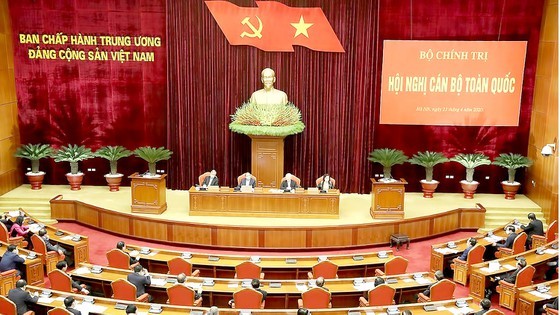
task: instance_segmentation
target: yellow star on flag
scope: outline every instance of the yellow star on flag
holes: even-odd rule
[[[296,30],[294,37],[294,38],[301,34],[302,34],[306,37],[309,38],[309,36],[307,32],[307,29],[314,25],[312,24],[314,23],[305,23],[303,16],[300,16],[300,19],[298,23],[290,23]]]

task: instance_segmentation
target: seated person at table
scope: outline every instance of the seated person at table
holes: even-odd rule
[[[73,314],[74,315],[81,315],[81,311],[75,309],[76,303],[75,299],[71,296],[69,296],[64,299],[64,303],[66,310]]]
[[[219,310],[217,306],[211,306],[207,312],[206,311],[205,315],[219,315]]]
[[[126,252],[126,249],[125,244],[123,241],[119,241],[116,246],[116,248],[128,254],[130,258],[129,264],[132,266],[133,265],[139,262],[139,259],[135,258],[137,257],[132,257],[131,258],[130,253]]]
[[[72,253],[67,250],[63,247],[58,244],[54,245],[50,242],[50,239],[45,228],[44,230],[44,228],[39,231],[38,235],[42,238],[46,246],[47,251],[55,251],[59,253],[57,254],[64,255],[64,260],[69,264],[67,265],[71,266],[74,264],[74,260],[72,256]]]
[[[255,188],[256,183],[255,180],[249,172],[247,172],[246,174],[245,172],[245,177],[241,180],[239,184],[236,188],[237,190],[241,189],[242,186],[249,186],[253,188]]]
[[[292,179],[292,175],[291,173],[287,173],[285,176],[285,178],[282,182],[280,186],[280,189],[286,191],[290,191],[295,189],[298,187],[296,182]]]
[[[4,224],[8,232],[10,231],[13,224],[13,222],[10,218],[12,217],[9,214],[5,213],[2,216],[1,220],[0,218],[0,223]]]
[[[442,271],[441,270],[437,270],[434,274],[436,281],[428,286],[426,290],[423,291],[423,294],[428,297],[430,296],[430,291],[431,287],[438,283],[442,280],[444,279],[444,275]]]
[[[543,311],[546,311],[546,309],[551,309],[558,310],[558,297],[556,297],[553,302],[554,303],[548,303],[544,305],[543,306]]]
[[[530,249],[532,245],[532,235],[535,235],[544,236],[544,230],[542,221],[538,220],[535,215],[534,213],[529,213],[527,218],[531,221],[526,225],[521,225],[521,229],[527,234],[526,247],[528,249]]]
[[[12,301],[16,306],[18,315],[22,315],[29,311],[27,303],[37,303],[39,298],[37,291],[33,295],[26,291],[27,282],[24,280],[18,280],[16,283],[16,288],[9,290],[8,295],[8,299]]]
[[[309,313],[308,309],[302,307],[298,309],[297,314],[298,315],[309,315]]]
[[[473,247],[477,244],[477,239],[475,238],[469,238],[467,241],[467,247],[458,258],[458,259],[462,261],[466,261],[468,256],[468,254]]]
[[[331,183],[331,178],[329,174],[324,174],[321,180],[317,186],[317,188],[321,191],[327,191],[330,189],[334,189],[334,186],[332,182]]]
[[[511,249],[513,245],[515,239],[518,235],[515,231],[515,227],[509,224],[506,228],[506,232],[507,236],[505,242],[503,243],[493,243],[492,246],[498,247],[507,248]]]
[[[137,307],[133,304],[129,304],[126,308],[125,312],[126,314],[127,315],[136,315],[137,313]]]
[[[379,277],[375,277],[374,282],[374,287],[376,287],[380,285],[385,283],[385,280],[383,278]]]
[[[151,278],[147,270],[140,265],[136,265],[134,268],[134,272],[127,276],[127,280],[131,283],[136,286],[137,290],[136,296],[138,297],[146,293],[146,287],[151,285]],[[153,301],[153,297],[150,295],[148,299],[150,303]]]
[[[485,298],[480,301],[480,306],[483,308],[479,311],[472,314],[474,315],[482,315],[488,311],[491,307],[491,302],[489,299]]]
[[[68,266],[67,262],[63,260],[64,261],[59,261],[56,265],[57,269],[62,271],[70,276],[71,280],[71,286],[79,292],[87,295],[90,294],[90,288],[83,284],[81,284],[77,281],[74,281],[71,276],[67,272]]]
[[[17,267],[25,262],[25,259],[19,256],[19,252],[16,246],[12,244],[7,247],[7,250],[2,257],[0,261],[0,272],[3,272],[11,270],[17,270],[17,276],[22,276],[22,271]]]
[[[514,271],[501,275],[495,276],[494,278],[490,278],[490,283],[489,287],[485,290],[485,296],[487,299],[491,299],[491,295],[495,292],[496,288],[499,283],[500,280],[503,280],[509,283],[514,284],[516,280],[517,275],[521,269],[523,269],[527,264],[526,260],[523,258],[519,258],[516,265],[517,267]]]
[[[263,302],[265,301],[267,296],[267,292],[261,289],[260,288],[260,280],[258,279],[252,279],[251,284],[252,288],[262,294],[262,298],[261,303],[265,303]],[[234,303],[234,299],[231,299],[228,303],[230,307],[234,308],[235,307]]]
[[[31,243],[30,237],[34,234],[30,231],[29,226],[23,224],[24,220],[24,216],[19,215],[16,219],[11,228],[9,231],[10,237],[15,237],[20,236],[24,238],[30,245]]]
[[[211,186],[219,186],[219,181],[217,175],[216,177],[217,173],[214,169],[210,173],[210,175],[206,177],[203,181],[202,186],[204,188]]]
[[[187,278],[185,273],[179,273],[181,274],[177,275],[177,284],[180,284],[186,286],[185,284],[186,278]],[[197,291],[195,293],[195,300],[199,299],[201,297],[202,291],[202,287],[199,287]]]

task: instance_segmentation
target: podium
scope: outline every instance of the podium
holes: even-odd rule
[[[265,136],[249,135],[252,141],[251,148],[251,172],[257,179],[256,186],[268,188],[278,188],[284,175],[283,171],[284,161],[284,136]]]
[[[153,177],[140,176],[137,172],[129,176],[131,180],[131,195],[132,203],[131,208],[133,213],[158,214],[162,213],[167,209],[166,196],[166,174],[162,174],[161,176]]]
[[[407,183],[404,179],[400,179],[400,181],[385,183],[387,182],[379,182],[372,178],[371,177],[372,187],[372,202],[370,210],[370,215],[375,219],[404,219],[404,206],[405,186]]]

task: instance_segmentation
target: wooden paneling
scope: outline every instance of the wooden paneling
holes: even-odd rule
[[[259,237],[258,234],[258,230],[247,229],[237,228],[219,228],[217,231],[217,243],[226,245],[224,246],[245,247],[258,247],[258,241]]]
[[[338,228],[336,229],[317,229],[313,231],[312,243],[312,247],[320,247],[339,246],[343,247],[352,245],[352,229],[348,228]]]
[[[164,222],[158,222],[157,220],[141,219],[132,220],[133,230],[131,234],[136,235],[143,238],[157,240],[167,241],[168,239],[167,228],[167,224]]]
[[[12,36],[8,6],[8,0],[0,0],[0,195],[17,187],[22,183],[18,160],[13,155],[19,143],[19,131],[17,121],[17,107],[15,85],[13,55]]]
[[[211,227],[202,226],[198,227],[194,226],[174,225],[172,227],[173,242],[187,243],[192,242],[197,244],[210,245],[212,244],[212,231]]]
[[[390,235],[396,233],[395,229],[396,225],[392,224],[386,224],[373,227],[367,226],[357,228],[356,235],[357,233],[356,239],[357,245],[365,245],[385,243],[389,242]]]
[[[306,248],[306,231],[302,229],[300,230],[295,230],[291,231],[291,238],[288,240],[285,239],[286,232],[282,230],[274,230],[264,231],[264,239],[265,237],[264,247],[279,248],[284,248],[297,247]]]
[[[81,222],[88,225],[95,226],[101,226],[100,222],[99,221],[98,211],[93,207],[88,207],[87,205],[83,204],[78,204],[76,210],[76,218],[78,222]],[[52,200],[51,203],[52,205]]]
[[[131,235],[130,224],[130,219],[125,217],[120,216],[109,213],[101,213],[101,225],[105,229],[111,231],[115,233],[126,235]]]
[[[454,230],[458,228],[459,227],[458,216],[457,214],[451,214],[453,215],[448,215],[434,218],[433,223],[433,233],[435,234],[439,234],[444,232],[445,231]]]
[[[534,161],[534,165],[528,168],[525,183],[527,196],[540,206],[548,223],[558,218],[558,109],[558,1],[546,0],[541,28],[535,85],[533,100],[531,124],[529,140],[528,155]],[[557,152],[552,157],[544,157],[540,154],[542,147],[546,144],[555,142],[557,146]]]

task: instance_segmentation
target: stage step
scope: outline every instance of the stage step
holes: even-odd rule
[[[535,206],[528,206],[517,208],[486,207],[485,226],[480,229],[479,228],[479,232],[486,232],[502,226],[506,223],[514,219],[518,219],[521,223],[528,223],[527,214],[533,212],[539,219],[543,220],[545,231],[547,227],[547,223],[544,219],[542,209],[535,204]]]
[[[24,198],[12,197],[8,197],[0,196],[0,212],[13,211],[21,208],[23,209],[32,216],[46,224],[54,224],[58,222],[51,218],[50,202],[50,198],[35,196],[31,195]]]

